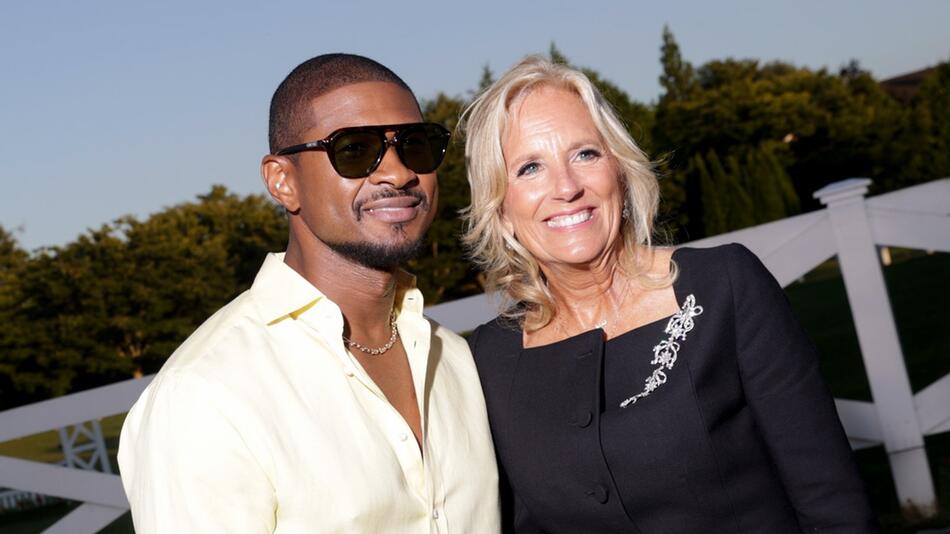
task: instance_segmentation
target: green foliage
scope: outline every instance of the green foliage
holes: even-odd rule
[[[950,61],[937,66],[934,73],[921,84],[919,93],[913,99],[907,120],[902,124],[897,137],[898,143],[891,148],[892,160],[887,179],[882,185],[884,189],[896,189],[938,177],[950,176]]]
[[[726,229],[730,230],[750,226],[754,224],[752,200],[743,187],[742,170],[735,156],[728,156],[725,166],[715,151],[710,150],[706,156],[715,189],[714,194],[718,195],[720,204],[724,213]]]
[[[750,150],[745,150],[742,161],[743,187],[751,195],[755,225],[787,217],[798,213],[800,209],[800,201],[785,167],[780,160],[779,154],[787,154],[787,145],[774,141],[764,143]]]
[[[464,101],[439,94],[435,99],[424,103],[423,112],[426,120],[439,123],[454,132],[442,166],[438,169],[439,183],[439,202],[437,214],[427,234],[427,245],[425,254],[409,262],[408,268],[417,278],[417,284],[425,296],[427,305],[446,300],[450,300],[482,292],[481,286],[477,281],[477,275],[468,263],[459,237],[462,231],[462,224],[458,214],[469,202],[469,191],[464,160],[464,142],[456,128],[460,114],[465,105]]]
[[[29,325],[18,319],[18,302],[22,300],[22,289],[19,282],[28,264],[28,255],[21,248],[12,235],[0,225],[0,324],[4,324],[0,331],[0,347],[14,348],[19,346],[24,338],[29,332],[24,329]],[[11,356],[4,358],[0,353],[0,399],[10,396],[16,387],[20,387],[18,383],[18,370],[25,364]],[[34,376],[29,376],[24,387],[33,388],[35,383]],[[18,355],[22,358],[22,352]]]
[[[666,156],[665,174],[683,185],[684,200],[679,213],[681,240],[710,235],[702,220],[702,204],[708,200],[702,193],[693,157],[715,151],[728,169],[742,168],[740,182],[752,200],[756,224],[818,207],[811,193],[828,183],[855,176],[872,177],[876,193],[904,187],[950,174],[950,96],[950,66],[943,65],[925,82],[911,107],[903,106],[885,93],[876,81],[853,60],[838,74],[800,68],[779,62],[760,65],[758,61],[729,59],[711,61],[694,70],[681,56],[680,50],[668,28],[664,32],[661,56],[665,92],[656,105],[653,139],[654,152]]]
[[[710,150],[704,155],[692,155],[685,173],[696,189],[695,196],[700,198],[694,214],[697,234],[714,235],[787,217],[799,212],[799,202],[788,175],[777,154],[787,149],[783,144],[767,143],[756,147],[742,147],[726,158],[724,163],[715,150]]]
[[[480,93],[489,88],[494,81],[493,74],[488,64],[485,64],[483,67],[482,74],[480,78],[477,93]]]
[[[4,249],[4,278],[15,277],[15,284],[4,283],[0,295],[0,311],[9,326],[0,340],[0,407],[74,391],[154,371],[196,327],[222,305],[249,286],[266,252],[284,249],[287,232],[286,221],[273,204],[261,195],[240,198],[217,185],[197,202],[181,204],[158,213],[143,221],[128,216],[81,235],[75,242],[44,250],[29,259],[0,238],[0,248]]]
[[[641,148],[648,153],[652,150],[652,140],[651,136],[655,123],[653,112],[649,107],[634,100],[614,83],[602,78],[598,72],[587,68],[581,68],[582,72],[586,75],[602,94],[624,124],[631,136]]]
[[[549,48],[549,57],[552,62],[557,64],[570,65],[569,61],[565,55],[558,49],[553,41],[552,41]]]
[[[703,226],[709,234],[717,234],[727,231],[727,226],[724,207],[720,201],[720,195],[705,160],[702,155],[697,154],[690,160],[690,172],[695,174],[701,195],[702,217]]]
[[[661,99],[666,101],[675,100],[684,100],[689,98],[695,93],[696,79],[692,65],[683,59],[678,45],[671,31],[668,26],[664,26],[662,35],[661,58],[661,63],[663,70],[659,80],[664,92]]]

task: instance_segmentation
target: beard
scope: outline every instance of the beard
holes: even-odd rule
[[[418,255],[424,247],[424,235],[413,241],[405,241],[397,245],[387,244],[381,244],[363,241],[336,243],[326,243],[330,248],[342,256],[358,264],[371,269],[383,271],[391,271]],[[421,216],[429,211],[430,205],[428,198],[421,190],[414,189],[400,191],[392,190],[384,190],[356,204],[354,210],[357,220],[362,220],[362,206],[373,200],[403,196],[413,197],[419,201],[418,208]],[[406,234],[404,224],[397,224],[392,227],[393,233],[405,238]]]
[[[326,243],[330,248],[342,256],[358,264],[371,269],[383,271],[391,271],[418,255],[422,249],[425,241],[421,237],[417,240],[396,245],[388,245],[366,242]]]

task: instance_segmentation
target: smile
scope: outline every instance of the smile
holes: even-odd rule
[[[366,203],[363,205],[361,210],[363,214],[387,223],[403,223],[413,220],[418,214],[421,203],[419,199],[409,196],[400,196],[398,197],[385,198]]]
[[[588,208],[569,215],[565,215],[555,216],[545,221],[548,227],[553,228],[564,228],[584,223],[592,218],[592,209]]]

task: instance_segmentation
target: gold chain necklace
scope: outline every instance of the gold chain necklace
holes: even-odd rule
[[[399,336],[399,332],[396,322],[396,310],[393,308],[390,315],[390,320],[391,336],[387,343],[378,348],[369,348],[357,342],[351,340],[344,335],[343,334],[342,338],[349,348],[355,348],[363,352],[374,356],[383,354],[392,348]]]

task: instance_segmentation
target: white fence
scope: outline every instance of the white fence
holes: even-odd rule
[[[950,431],[950,373],[914,395],[911,389],[877,253],[878,245],[950,252],[950,177],[865,200],[869,179],[852,179],[832,184],[815,193],[826,209],[690,243],[699,247],[739,241],[756,253],[784,287],[834,255],[838,257],[874,402],[836,399],[839,414],[853,447],[859,448],[883,444],[888,455],[900,502],[928,515],[936,511],[934,488],[925,453],[923,436]],[[97,532],[129,509],[118,475],[47,464],[0,456],[0,486],[83,502],[45,533],[87,534]],[[152,377],[145,377],[0,412],[0,442],[127,412]],[[456,331],[470,330],[496,315],[496,304],[490,296],[480,295],[427,308],[427,314]]]

